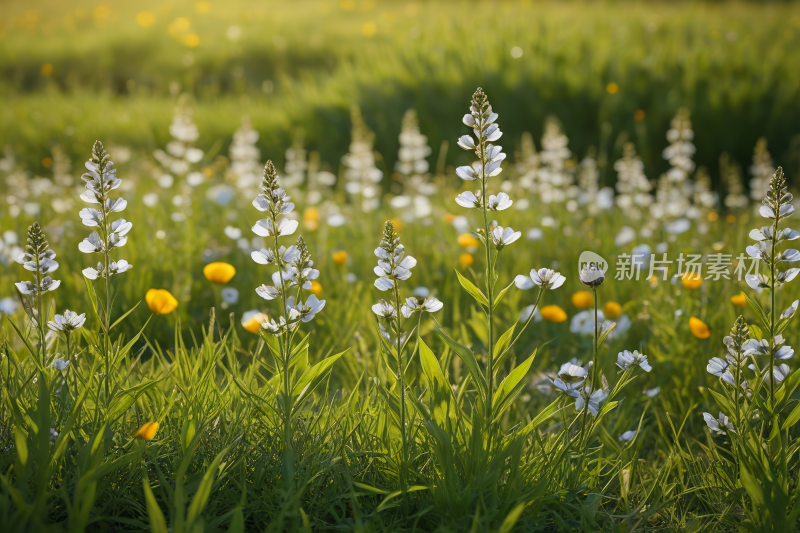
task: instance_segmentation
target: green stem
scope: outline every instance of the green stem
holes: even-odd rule
[[[405,499],[406,487],[405,471],[407,463],[407,445],[405,403],[405,384],[404,375],[405,365],[402,356],[402,349],[400,323],[400,296],[399,292],[398,281],[394,280],[395,313],[397,314],[395,324],[395,332],[397,343],[397,353],[398,373],[400,393],[400,428],[402,444],[402,449],[400,471],[400,483],[403,496]],[[395,266],[394,251],[392,251],[391,267],[394,273]]]
[[[775,398],[774,397],[774,379],[775,329],[775,315],[776,299],[775,290],[776,286],[775,279],[776,271],[775,252],[777,236],[778,222],[778,213],[776,213],[772,234],[771,245],[770,267],[771,281],[771,300],[770,323],[770,362],[769,366],[770,386],[770,399],[771,405],[774,409]]]
[[[485,172],[486,159],[485,142],[481,137],[479,148],[481,191],[481,197],[484,226],[486,257],[486,285],[488,301],[488,316],[489,342],[487,348],[487,367],[486,371],[487,391],[487,398],[485,406],[485,416],[489,427],[488,448],[491,449],[492,441],[492,427],[494,368],[493,339],[494,335],[493,316],[493,293],[494,277],[491,253],[491,239],[489,229],[489,223],[487,211],[487,186]],[[483,131],[483,118],[481,113],[478,131]]]

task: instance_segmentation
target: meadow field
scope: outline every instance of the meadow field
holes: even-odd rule
[[[294,2],[7,0],[0,8],[0,379],[0,522],[8,532],[393,531],[480,532],[797,531],[800,372],[793,369],[800,254],[793,225],[800,160],[800,13],[794,2],[628,2],[299,0]]]

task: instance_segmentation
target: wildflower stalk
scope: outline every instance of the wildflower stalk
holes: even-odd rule
[[[111,250],[124,246],[127,241],[126,235],[133,225],[124,219],[111,220],[112,214],[123,211],[128,203],[122,198],[114,199],[110,198],[110,193],[121,185],[121,181],[116,175],[116,169],[102,143],[96,141],[93,146],[91,159],[85,164],[88,171],[81,177],[86,183],[86,191],[81,195],[81,199],[90,204],[99,204],[99,208],[85,208],[80,211],[82,222],[86,226],[99,228],[80,244],[78,249],[85,253],[101,253],[103,262],[98,263],[98,269],[92,268],[83,269],[83,273],[86,278],[93,281],[100,277],[104,279],[106,302],[102,309],[103,349],[105,372],[104,378],[105,406],[109,409],[110,399],[110,376],[111,342],[110,338],[112,294],[111,276],[129,270],[133,267],[125,260],[113,261],[111,257]]]

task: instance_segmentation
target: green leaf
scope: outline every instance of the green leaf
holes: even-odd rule
[[[448,336],[440,327],[437,332],[440,336],[460,358],[466,364],[471,376],[476,383],[481,399],[484,400],[487,396],[488,386],[486,381],[479,368],[478,363],[472,351]]]
[[[120,323],[130,314],[136,309],[141,302],[141,299],[139,302],[121,316],[109,327],[112,329]]]
[[[502,414],[511,404],[527,383],[522,381],[529,370],[536,355],[537,351],[533,351],[535,352],[526,360],[515,368],[500,384],[494,396],[493,415],[493,421],[497,422]]]
[[[508,348],[515,330],[516,322],[498,339],[493,348],[493,353],[496,358],[495,364],[495,374],[501,367],[510,352],[506,350]]]
[[[207,502],[211,492],[213,481],[222,458],[228,453],[230,446],[218,454],[212,462],[204,474],[199,486],[188,509],[187,518],[187,530],[192,527],[200,515]]]
[[[617,322],[613,322],[609,327],[598,336],[598,347],[603,345],[603,344],[608,336],[615,327]],[[600,324],[601,329],[602,328],[602,324]]]
[[[293,411],[302,401],[306,396],[315,390],[318,385],[328,376],[334,363],[350,349],[326,358],[305,371],[293,388],[292,394],[295,398],[292,407]]]
[[[437,358],[421,338],[420,341],[419,352],[421,365],[424,373],[428,381],[433,411],[434,418],[440,425],[444,426],[447,417],[456,418],[455,406],[455,401],[452,388],[441,369]]]
[[[753,336],[757,341],[761,341],[764,337],[763,330],[762,332],[761,328],[754,324],[752,324],[748,327],[752,338]]]
[[[784,431],[794,426],[800,419],[800,404],[799,402],[791,412],[783,424],[780,430]]]
[[[526,426],[520,431],[520,436],[524,436],[526,435],[543,423],[554,414],[559,411],[559,403],[561,399],[557,399],[544,409]]]
[[[18,458],[20,462],[23,467],[26,465],[28,457],[27,436],[24,432],[20,427],[15,425],[14,430],[14,436],[16,449]]]
[[[380,512],[386,509],[386,508],[393,507],[393,505],[388,505],[388,501],[402,494],[402,491],[397,490],[388,495],[381,503],[378,507],[375,512]],[[423,490],[428,490],[427,486],[416,485],[408,488],[405,492],[407,493],[412,492]]]
[[[515,285],[513,280],[509,285],[504,288],[495,298],[493,305],[493,309],[497,308],[498,305],[504,296],[511,287]]]
[[[152,533],[169,533],[167,526],[166,521],[149,484],[147,477],[143,477],[143,487],[146,501],[146,505]]]
[[[726,396],[713,390],[709,388],[708,390],[714,397],[717,403],[722,409],[723,412],[731,413],[735,412],[735,409]]]
[[[482,292],[482,291],[466,278],[457,270],[456,271],[459,281],[464,289],[480,304],[487,308],[489,307],[489,303],[488,299]]]
[[[747,301],[750,306],[756,315],[762,323],[766,329],[770,329],[770,323],[766,315],[759,304],[751,298],[746,294],[744,294]]]
[[[497,531],[497,533],[510,533],[516,524],[525,508],[526,504],[524,502],[516,505],[506,517]]]

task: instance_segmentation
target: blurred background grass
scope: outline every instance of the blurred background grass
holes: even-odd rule
[[[301,0],[292,2],[204,1],[138,2],[36,1],[6,0],[0,18],[0,94],[5,102],[0,113],[0,144],[11,144],[29,168],[44,171],[40,162],[58,142],[73,160],[84,159],[87,144],[96,138],[151,150],[164,145],[176,93],[193,93],[202,148],[227,147],[242,115],[249,115],[260,132],[262,153],[280,163],[284,149],[301,130],[310,149],[320,151],[323,161],[336,162],[349,143],[349,107],[360,104],[369,127],[376,133],[376,148],[393,166],[402,114],[408,107],[418,109],[422,129],[434,147],[457,136],[461,126],[451,118],[459,116],[475,86],[484,86],[504,121],[504,129],[512,140],[527,130],[540,139],[543,119],[554,113],[562,122],[574,153],[583,154],[592,146],[598,148],[602,180],[614,183],[607,162],[616,159],[626,138],[637,142],[649,176],[656,176],[668,166],[660,156],[664,132],[679,106],[692,110],[698,163],[717,175],[718,155],[726,151],[746,166],[757,138],[765,135],[775,160],[794,177],[800,167],[800,12],[794,3],[609,2],[381,2],[373,0]],[[448,162],[461,162],[451,150]]]

